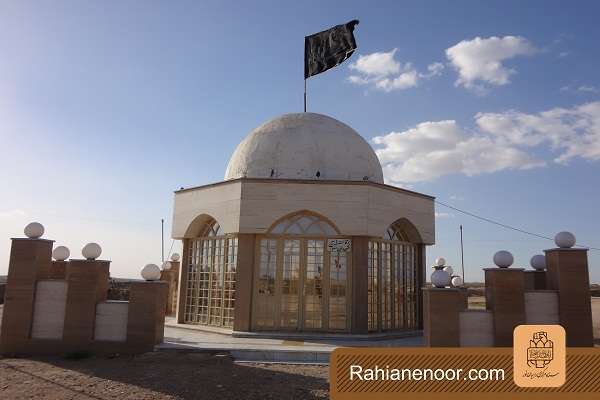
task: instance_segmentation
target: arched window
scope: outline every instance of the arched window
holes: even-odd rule
[[[291,216],[280,221],[268,232],[272,234],[291,235],[326,236],[334,236],[339,234],[331,223],[316,215],[305,213],[299,213]]]
[[[384,236],[385,241],[386,240],[401,241],[408,242],[409,240],[408,236],[405,231],[400,228],[397,224],[393,224],[388,227]]]
[[[213,219],[206,224],[203,233],[199,236],[204,237],[214,237],[223,235],[223,231],[222,231],[221,227],[217,221]]]

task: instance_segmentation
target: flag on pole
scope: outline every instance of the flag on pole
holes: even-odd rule
[[[327,30],[305,37],[305,79],[317,74],[324,72],[340,64],[351,56],[357,47],[353,32],[355,26],[360,22],[357,20],[353,20],[345,24],[335,26]]]

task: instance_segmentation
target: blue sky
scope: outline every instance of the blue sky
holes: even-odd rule
[[[76,257],[85,243],[95,241],[103,245],[105,257],[113,260],[112,275],[136,277],[144,263],[160,261],[160,219],[164,217],[169,232],[173,190],[222,180],[228,159],[239,141],[257,125],[281,113],[302,111],[303,36],[355,18],[361,21],[355,32],[359,49],[345,64],[308,81],[309,110],[333,116],[351,125],[376,148],[384,164],[387,182],[436,196],[440,201],[514,226],[551,236],[562,229],[574,232],[580,243],[600,248],[600,235],[597,230],[600,162],[600,50],[598,46],[600,5],[594,2],[451,2],[227,2],[223,1],[185,2],[128,1],[116,2],[3,1],[0,5],[0,130],[2,182],[0,204],[0,275],[6,272],[11,237],[22,235],[22,227],[34,219],[45,224],[48,237],[68,246]],[[514,252],[516,264],[526,267],[531,256],[554,244],[491,225],[437,206],[437,245],[428,250],[428,263],[441,254],[454,266],[460,262],[458,225],[464,225],[466,280],[482,280],[481,267],[490,266],[493,253],[501,248]],[[600,282],[599,251],[590,251],[592,281]]]

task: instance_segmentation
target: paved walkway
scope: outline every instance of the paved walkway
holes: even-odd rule
[[[293,362],[329,363],[329,354],[336,348],[341,347],[392,347],[423,346],[422,336],[393,339],[366,340],[338,339],[311,340],[313,339],[297,340],[272,339],[264,338],[242,338],[220,333],[203,331],[169,324],[165,328],[164,343],[158,346],[158,350],[210,351],[230,353],[237,361]]]

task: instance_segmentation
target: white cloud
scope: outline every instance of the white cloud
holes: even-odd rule
[[[401,63],[395,60],[394,56],[397,51],[396,48],[388,52],[377,52],[366,55],[360,55],[356,61],[350,65],[350,69],[354,70],[364,75],[376,77],[382,77],[399,73],[402,69]]]
[[[565,85],[560,88],[561,93],[562,92],[572,92],[578,94],[595,94],[600,93],[600,89],[598,87],[591,85],[582,85],[578,86],[570,85]]]
[[[477,37],[471,40],[464,40],[446,50],[446,56],[460,76],[454,84],[478,91],[486,90],[486,85],[502,86],[510,83],[510,76],[517,72],[513,69],[506,67],[503,62],[517,56],[534,54],[537,50],[527,39],[519,36],[506,36],[483,38]]]
[[[446,66],[440,62],[435,62],[427,66],[428,71],[429,72],[423,76],[430,77],[437,76],[441,75]]]
[[[377,90],[388,92],[396,90],[403,90],[418,86],[421,79],[428,79],[434,76],[441,75],[444,65],[440,63],[433,63],[428,66],[428,73],[424,74],[419,73],[415,67],[409,62],[403,63],[395,59],[396,49],[386,52],[377,52],[366,55],[360,55],[356,61],[349,66],[350,70],[354,71],[354,74],[348,77],[348,81],[354,84],[361,85],[368,85]]]
[[[402,132],[392,132],[384,136],[374,137],[373,142],[381,147],[375,150],[383,166],[384,172],[387,181],[396,184],[408,183],[431,180],[451,173],[461,173],[469,176],[506,169],[522,169],[531,168],[542,165],[542,161],[533,158],[519,149],[504,145],[490,136],[471,134],[462,128],[453,120],[420,123],[415,127]]]
[[[512,111],[500,113],[480,113],[475,116],[475,128],[471,130],[465,129],[452,120],[421,123],[410,129],[400,132],[393,132],[373,138],[377,154],[383,166],[385,177],[389,183],[403,185],[416,182],[432,180],[450,174],[463,174],[469,176],[506,170],[528,169],[545,166],[550,161],[563,164],[576,157],[592,161],[600,160],[600,101],[583,104],[570,108],[555,108],[535,114],[529,114]],[[533,150],[547,150],[539,153],[551,154],[549,161],[532,155]]]
[[[435,212],[435,218],[454,218],[454,214],[450,213],[442,212]]]
[[[0,219],[10,219],[28,216],[26,212],[20,209],[12,209],[10,210],[0,211]]]
[[[600,91],[597,87],[589,85],[582,85],[577,88],[578,93],[579,92],[588,93],[599,93]]]
[[[527,147],[546,145],[557,154],[554,158],[554,162],[565,163],[571,159],[577,157],[592,161],[600,160],[600,101],[596,101],[569,108],[555,108],[536,114],[528,114],[512,111],[501,113],[481,113],[475,116],[476,122],[481,131],[506,141],[512,145]]]

